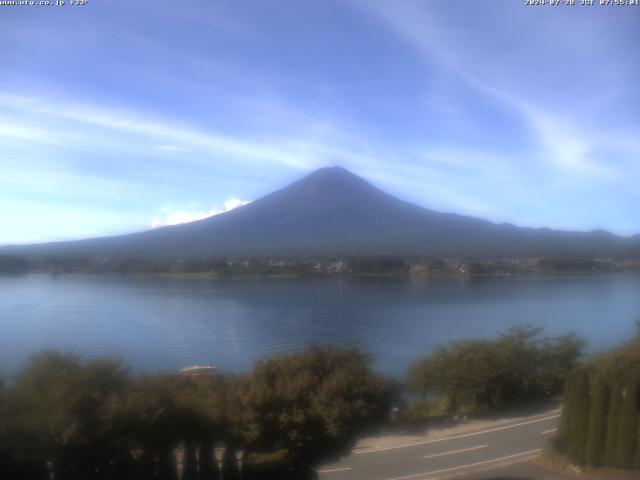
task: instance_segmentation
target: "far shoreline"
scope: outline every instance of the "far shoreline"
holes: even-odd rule
[[[56,277],[73,276],[145,278],[162,278],[178,280],[231,280],[254,279],[360,279],[414,279],[418,280],[471,279],[525,278],[542,277],[563,277],[570,278],[616,276],[623,275],[640,275],[640,270],[598,271],[539,271],[508,273],[465,274],[455,273],[424,274],[402,273],[340,273],[324,274],[320,273],[312,274],[280,273],[267,274],[259,273],[234,274],[226,275],[213,272],[136,272],[80,271],[52,272],[41,270],[35,270],[26,272],[14,273],[0,272],[0,277],[18,277],[36,275]]]
[[[204,257],[129,258],[113,257],[60,257],[34,258],[0,255],[0,274],[21,274],[36,272],[58,275],[70,273],[148,275],[193,278],[293,278],[345,276],[367,278],[461,278],[506,277],[528,275],[585,275],[640,272],[640,258],[630,257],[593,257],[585,256],[525,257],[498,257],[466,256],[452,257],[381,255],[290,257],[238,257],[232,258]]]

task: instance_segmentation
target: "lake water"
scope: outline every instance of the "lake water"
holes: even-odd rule
[[[215,364],[224,369],[239,371],[247,370],[254,360],[267,354],[294,350],[315,341],[360,346],[374,355],[376,370],[401,376],[410,362],[442,343],[470,337],[489,338],[513,325],[524,324],[544,325],[549,336],[575,331],[587,339],[591,351],[617,345],[635,332],[634,319],[640,318],[640,276],[618,275],[537,277],[533,276],[466,279],[387,278],[361,279],[331,277],[327,278],[203,279],[74,275],[53,277],[35,274],[22,277],[0,277],[0,373],[12,375],[31,352],[50,347],[69,349],[87,356],[113,354],[123,357],[136,371],[174,370],[190,364]]]

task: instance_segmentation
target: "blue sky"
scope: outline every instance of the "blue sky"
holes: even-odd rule
[[[640,233],[640,59],[640,7],[526,7],[519,1],[387,1],[383,0],[263,1],[214,0],[172,1],[91,0],[87,6],[41,7],[28,6],[0,7],[0,173],[0,244],[79,238],[141,230],[213,214],[257,198],[321,166],[342,165],[398,197],[429,207],[524,225],[580,229],[605,228],[621,234]]]

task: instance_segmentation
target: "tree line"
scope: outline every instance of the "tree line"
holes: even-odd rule
[[[121,274],[141,273],[150,274],[171,274],[186,273],[209,274],[223,277],[232,276],[260,275],[264,276],[283,275],[303,276],[337,274],[368,275],[460,275],[481,276],[537,273],[579,272],[584,273],[622,271],[637,271],[640,267],[640,260],[636,258],[619,259],[609,258],[558,257],[544,258],[512,257],[485,258],[481,257],[444,258],[424,256],[374,255],[370,256],[331,256],[275,258],[223,258],[189,257],[181,258],[59,257],[29,258],[13,255],[0,255],[0,274],[23,274],[33,271],[55,274],[76,273],[98,273]]]
[[[387,418],[393,394],[389,381],[371,371],[369,357],[356,348],[312,347],[297,353],[272,356],[258,362],[248,374],[204,376],[160,375],[135,376],[118,360],[106,358],[84,360],[72,354],[48,351],[33,355],[13,383],[4,385],[0,391],[0,478],[15,480],[54,479],[59,480],[119,479],[178,480],[300,479],[315,478],[314,466],[336,459],[349,452],[358,435],[381,424]]]
[[[627,469],[640,469],[640,322],[637,337],[612,352],[596,356],[570,373],[566,382],[564,407],[556,447],[567,455],[568,459],[575,464],[595,467],[610,466]]]
[[[574,333],[552,338],[542,337],[542,329],[529,326],[516,326],[490,340],[479,339],[458,341],[446,346],[440,346],[431,354],[414,362],[409,369],[407,384],[412,392],[424,401],[444,403],[443,410],[450,415],[464,414],[482,409],[489,410],[536,400],[547,400],[562,394],[565,378],[578,363],[585,342]]]
[[[221,374],[201,376],[179,375],[133,375],[120,360],[110,358],[84,359],[69,353],[46,351],[32,356],[13,382],[0,387],[0,478],[75,480],[87,479],[206,480],[315,479],[315,468],[349,453],[360,435],[372,430],[393,427],[392,406],[397,405],[402,386],[373,372],[370,357],[358,349],[329,346],[313,346],[297,353],[274,355],[258,362],[244,375]],[[552,338],[543,337],[541,329],[521,325],[490,340],[465,340],[442,346],[410,366],[406,384],[410,393],[430,403],[441,402],[448,417],[554,397],[561,394],[565,379],[578,362],[584,342],[573,334]]]

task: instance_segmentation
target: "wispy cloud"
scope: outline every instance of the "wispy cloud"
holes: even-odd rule
[[[185,149],[181,147],[174,145],[157,145],[156,148],[161,151],[172,152],[177,152],[184,151]]]
[[[615,173],[618,166],[612,159],[597,154],[608,148],[623,148],[623,144],[612,139],[637,137],[640,133],[639,124],[613,125],[599,120],[597,113],[587,109],[595,103],[593,98],[574,98],[570,110],[554,103],[558,91],[565,91],[570,96],[582,91],[574,80],[571,85],[560,84],[556,72],[542,67],[537,81],[529,75],[537,73],[532,66],[540,61],[531,49],[530,39],[533,35],[515,37],[501,59],[505,64],[495,65],[496,60],[489,60],[486,55],[473,55],[479,47],[497,55],[487,44],[498,39],[498,33],[486,31],[481,39],[474,38],[479,32],[472,29],[450,28],[450,24],[442,19],[436,5],[410,1],[400,3],[383,1],[376,3],[374,8],[357,1],[366,11],[374,11],[385,24],[423,53],[424,61],[429,64],[438,63],[450,74],[462,80],[486,98],[492,98],[500,108],[508,108],[520,117],[524,125],[528,127],[538,143],[540,159],[573,174],[598,176]],[[598,81],[603,72],[619,72],[619,68],[603,66],[610,60],[602,55],[596,76],[590,79],[579,79],[583,82],[591,80],[593,97],[600,98],[607,97],[609,86]],[[562,69],[582,55],[578,45],[569,42],[557,48],[566,55],[564,65],[561,59],[557,66]],[[594,43],[585,37],[596,35],[589,30],[589,22],[581,29],[571,26],[571,19],[558,25],[564,32],[568,27],[584,43]],[[537,30],[536,42],[546,42],[557,37],[558,32],[529,24],[527,30]],[[634,154],[635,145],[630,145],[629,154]],[[566,51],[568,45],[573,45],[574,50]],[[459,15],[452,21],[460,21]]]
[[[162,144],[165,150],[177,151],[184,148],[213,153],[231,155],[243,161],[255,160],[268,161],[275,161],[294,168],[303,169],[311,168],[309,163],[291,151],[274,146],[272,142],[208,132],[198,128],[168,121],[148,119],[143,114],[94,105],[53,104],[39,98],[6,95],[0,95],[0,104],[24,112],[78,122],[87,125],[92,125],[126,133],[162,140],[170,140],[174,142],[167,150],[167,144]],[[33,139],[35,132],[15,126],[14,135],[30,135]]]

